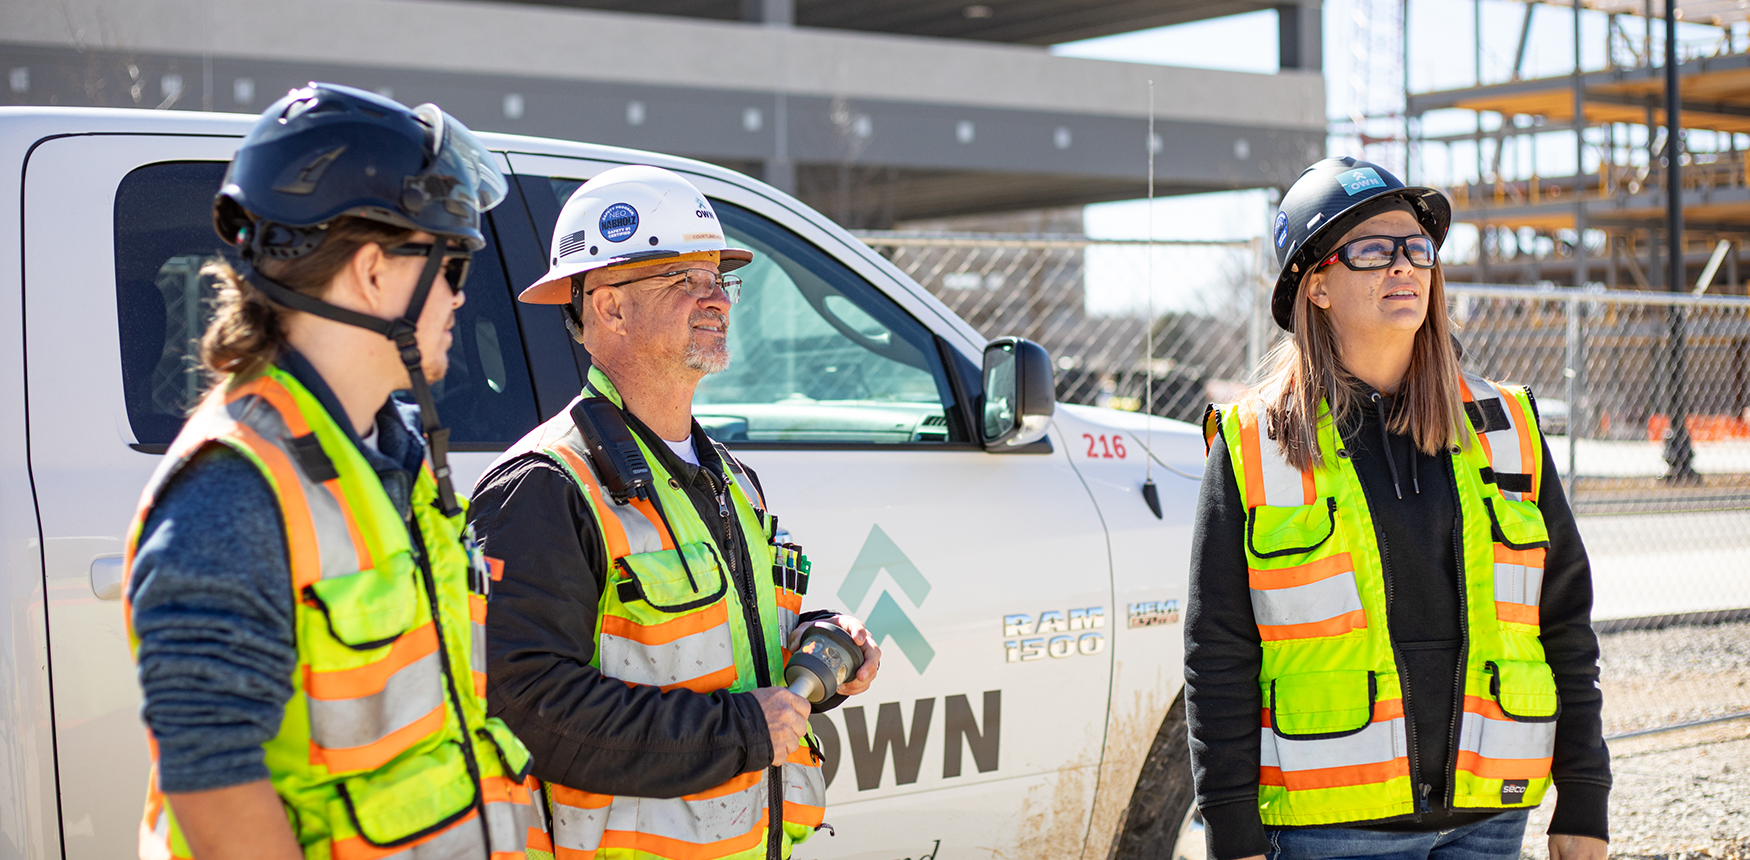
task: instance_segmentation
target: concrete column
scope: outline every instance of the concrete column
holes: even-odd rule
[[[1279,20],[1279,66],[1283,69],[1322,71],[1322,14],[1320,0],[1300,0],[1296,2],[1275,6]]]
[[[773,125],[774,143],[772,152],[762,163],[761,178],[770,185],[791,194],[796,193],[796,176],[795,165],[788,152],[788,107],[786,93],[780,90],[773,92]],[[741,0],[742,19],[747,22],[785,28],[795,26],[795,0]]]

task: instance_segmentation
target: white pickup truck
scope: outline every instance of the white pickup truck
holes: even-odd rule
[[[456,329],[449,375],[434,392],[455,440],[458,487],[467,488],[498,452],[575,395],[588,359],[568,338],[556,309],[514,303],[514,291],[539,276],[560,204],[581,181],[615,164],[650,163],[683,173],[711,198],[733,243],[758,251],[730,329],[734,365],[699,388],[699,419],[760,473],[773,510],[814,559],[809,604],[857,612],[882,639],[888,657],[874,689],[814,723],[828,752],[829,822],[835,827],[798,849],[799,859],[932,860],[1199,856],[1184,735],[1179,609],[1186,596],[1189,531],[1204,447],[1194,427],[1128,413],[1051,403],[1048,360],[1036,345],[1006,341],[1012,365],[989,380],[980,370],[986,339],[881,256],[794,198],[730,170],[665,155],[553,140],[485,134],[512,180],[510,198],[490,214],[489,245],[474,267]],[[124,532],[143,486],[203,382],[191,369],[192,342],[204,328],[210,287],[197,272],[218,251],[209,203],[251,116],[86,109],[0,108],[0,326],[0,857],[112,860],[133,856],[149,758],[119,599]],[[1147,435],[1151,437],[1162,515],[1143,501]]]

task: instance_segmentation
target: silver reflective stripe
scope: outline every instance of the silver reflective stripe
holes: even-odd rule
[[[826,802],[825,794],[826,790],[824,776],[820,767],[786,763],[783,768],[785,783],[784,801],[815,807],[824,807]]]
[[[487,672],[487,629],[485,625],[471,622],[471,640],[470,663],[472,672],[483,673]]]
[[[735,666],[735,657],[729,624],[717,624],[710,628],[658,645],[648,645],[604,632],[600,634],[600,670],[604,675],[629,683],[659,686],[678,684]]]
[[[1407,738],[1403,717],[1374,723],[1359,732],[1341,737],[1312,740],[1293,740],[1281,737],[1268,728],[1262,728],[1261,763],[1288,771],[1300,771],[1388,762],[1407,755]]]
[[[1553,757],[1557,722],[1522,722],[1491,719],[1475,713],[1465,712],[1462,716],[1459,744],[1460,749],[1491,759],[1540,759]]]
[[[507,801],[490,802],[484,805],[492,852],[522,852],[526,848],[528,829],[537,823],[536,815],[532,804],[523,804]]]
[[[1362,609],[1355,578],[1352,570],[1304,585],[1275,589],[1250,589],[1257,624],[1263,626],[1280,626],[1320,622]]]
[[[480,860],[488,856],[486,846],[482,844],[482,829],[476,814],[457,822],[430,840],[377,859],[382,860],[465,860]]]
[[[762,776],[747,788],[737,792],[704,800],[666,799],[639,799],[636,820],[636,831],[699,845],[705,845],[746,835],[759,829],[759,820],[766,807],[768,781]],[[617,821],[610,820],[610,829],[618,830]],[[622,799],[616,798],[613,808],[620,807]]]
[[[1269,419],[1265,404],[1259,400],[1252,400],[1244,408],[1253,409],[1257,419],[1258,445],[1260,464],[1243,464],[1246,469],[1258,469],[1266,499],[1246,501],[1252,506],[1263,505],[1287,507],[1296,507],[1311,503],[1306,498],[1301,472],[1290,465],[1268,433]]]
[[[284,455],[298,477],[314,527],[321,563],[321,578],[326,579],[359,573],[358,556],[341,504],[327,486],[311,481],[298,458],[288,447],[292,435],[282,416],[265,399],[252,395],[239,398],[226,405],[234,420],[249,427]]]
[[[434,651],[397,671],[386,680],[383,689],[373,694],[355,698],[328,700],[307,696],[311,739],[317,746],[327,749],[350,749],[374,743],[443,707],[443,682],[440,654]]]
[[[794,630],[799,620],[799,616],[784,606],[777,606],[777,613],[779,624],[779,641],[788,647],[789,637]]]
[[[1494,566],[1495,597],[1496,601],[1536,606],[1540,605],[1541,586],[1544,568],[1510,563],[1496,562]]]
[[[1466,374],[1465,378],[1475,402],[1480,405],[1487,400],[1498,400],[1509,421],[1509,427],[1481,434],[1487,440],[1490,463],[1496,473],[1518,474],[1522,472],[1523,466],[1520,448],[1520,438],[1515,425],[1519,417],[1510,398],[1481,376]],[[1522,493],[1501,489],[1502,495],[1507,499],[1517,501],[1523,498]]]
[[[549,794],[552,822],[552,836],[555,846],[577,851],[594,851],[599,847],[603,833],[607,826],[611,806],[592,809],[566,805]],[[624,800],[636,805],[636,799],[613,800],[615,806]]]

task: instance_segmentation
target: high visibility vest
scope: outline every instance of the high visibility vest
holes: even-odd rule
[[[1419,792],[1412,779],[1406,683],[1388,629],[1389,592],[1368,500],[1327,407],[1322,407],[1317,431],[1322,463],[1307,472],[1291,467],[1276,442],[1261,401],[1212,408],[1206,417],[1205,438],[1211,441],[1219,424],[1246,512],[1245,549],[1251,600],[1262,648],[1259,810],[1268,826],[1333,825],[1387,819],[1417,813]],[[1537,806],[1548,787],[1560,700],[1539,636],[1539,600],[1548,533],[1536,502],[1543,477],[1541,437],[1528,391],[1467,374],[1462,380],[1468,442],[1449,451],[1458,492],[1462,550],[1458,567],[1465,636],[1460,727],[1450,761],[1417,763],[1422,772],[1438,766],[1448,774],[1448,807],[1456,809],[1510,809]]]
[[[746,692],[757,688],[762,663],[770,684],[782,686],[787,639],[797,622],[802,597],[773,576],[772,518],[767,515],[763,498],[743,467],[719,444],[712,443],[725,471],[718,475],[725,518],[734,516],[754,569],[736,572],[736,550],[718,545],[685,490],[639,437],[638,444],[653,474],[652,499],[617,503],[606,493],[568,408],[532,431],[502,456],[499,463],[532,452],[549,458],[571,476],[591,509],[609,561],[595,623],[595,654],[590,663],[606,677],[629,683],[706,693],[718,691]],[[813,735],[782,767],[744,773],[701,793],[668,799],[605,795],[549,782],[546,787],[551,823],[551,849],[559,860],[701,860],[766,857],[776,811],[783,858],[823,824],[826,788]],[[607,377],[592,367],[582,398],[604,398],[623,409],[621,398]]]
[[[306,857],[339,860],[522,859],[530,831],[543,832],[537,806],[531,802],[530,753],[499,719],[486,717],[484,703],[485,567],[473,564],[463,516],[445,517],[435,508],[436,485],[427,464],[413,486],[411,505],[427,561],[417,559],[407,526],[367,461],[313,395],[291,375],[272,367],[263,376],[208,397],[186,424],[144,492],[128,538],[125,566],[131,571],[140,533],[163,487],[208,443],[223,444],[253,462],[277,496],[287,541],[298,660],[279,733],[265,745],[266,765]],[[159,787],[155,764],[139,839],[142,860],[192,856],[175,816]]]

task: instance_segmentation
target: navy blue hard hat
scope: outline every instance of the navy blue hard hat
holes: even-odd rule
[[[376,94],[334,84],[314,83],[290,92],[266,110],[243,140],[214,203],[214,225],[222,240],[268,258],[287,259],[303,255],[321,243],[322,226],[342,216],[354,216],[439,235],[476,250],[484,245],[480,214],[503,200],[507,188],[495,158],[466,127],[432,104],[411,108]]]
[[[1389,207],[1384,205],[1396,200],[1408,205],[1437,248],[1444,243],[1451,221],[1451,203],[1440,190],[1406,185],[1384,167],[1348,156],[1324,159],[1308,167],[1284,195],[1274,223],[1271,237],[1281,271],[1274,290],[1271,309],[1274,319],[1283,330],[1292,331],[1292,304],[1305,273],[1329,255],[1343,236],[1357,224]]]

